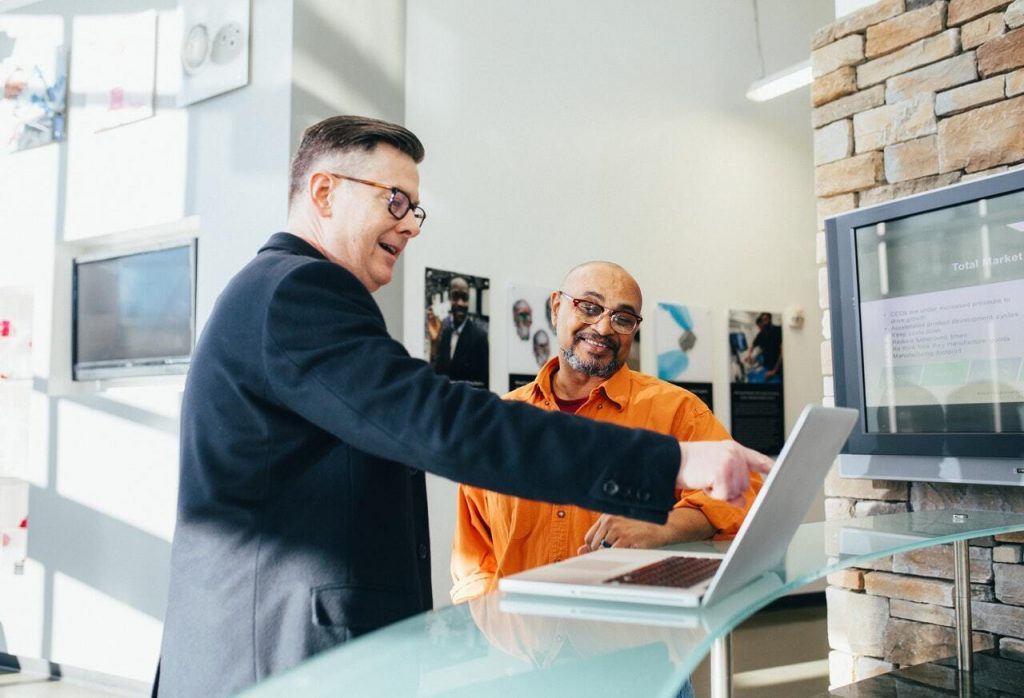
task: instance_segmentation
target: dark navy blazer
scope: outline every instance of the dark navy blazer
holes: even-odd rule
[[[278,232],[228,285],[216,304],[194,352],[183,401],[178,517],[172,548],[170,591],[162,647],[159,695],[191,698],[228,695],[350,638],[431,608],[429,546],[423,470],[480,487],[534,499],[547,499],[657,522],[672,508],[679,454],[675,439],[502,401],[492,393],[440,377],[388,335],[381,313],[369,292],[354,276],[293,235]]]

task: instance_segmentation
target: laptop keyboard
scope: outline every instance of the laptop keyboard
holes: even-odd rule
[[[623,584],[666,587],[688,588],[713,576],[723,560],[715,558],[692,558],[675,556],[667,558],[604,581],[609,584]]]

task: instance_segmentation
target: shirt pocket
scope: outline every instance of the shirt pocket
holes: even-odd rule
[[[529,500],[523,500],[519,498],[488,491],[485,495],[488,513],[488,522],[495,543],[518,541],[529,537],[538,526],[542,511],[546,509],[547,505]]]

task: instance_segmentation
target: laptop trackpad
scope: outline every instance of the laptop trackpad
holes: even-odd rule
[[[622,568],[624,564],[631,566],[636,564],[629,561],[589,559],[584,555],[572,561],[572,567],[575,572],[591,572],[599,574],[607,573],[611,573]]]

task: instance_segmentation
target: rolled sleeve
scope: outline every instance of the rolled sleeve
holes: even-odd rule
[[[456,529],[453,539],[451,561],[451,573],[453,584],[450,594],[453,602],[457,604],[473,599],[491,590],[496,582],[496,560],[493,541],[486,512],[486,503],[483,491],[476,488],[459,485],[458,492]]]
[[[715,539],[728,539],[734,537],[753,503],[761,487],[763,481],[760,475],[751,473],[751,486],[744,492],[744,505],[740,508],[720,500],[713,499],[701,490],[687,490],[682,492],[679,500],[673,508],[691,508],[699,510],[716,530]]]

